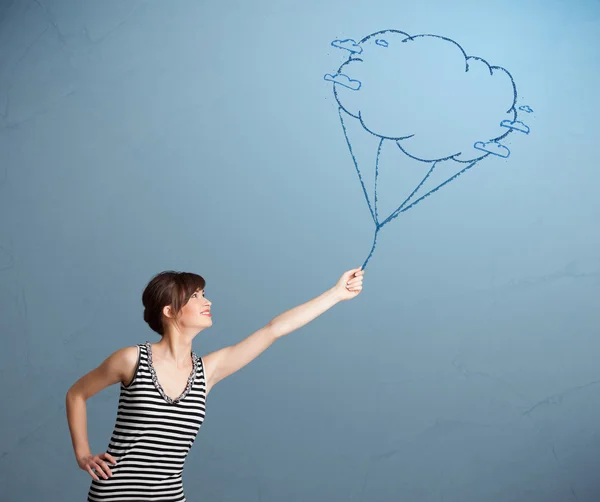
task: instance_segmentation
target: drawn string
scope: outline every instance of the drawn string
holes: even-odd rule
[[[378,147],[375,165],[375,178],[374,209],[371,204],[358,164],[351,145],[343,119],[341,106],[338,110],[342,127],[351,156],[360,181],[364,195],[376,228],[372,247],[368,256],[362,266],[363,271],[372,256],[376,246],[378,233],[383,226],[403,213],[414,207],[419,203],[476,165],[480,160],[474,161],[460,171],[407,206],[406,205],[413,197],[423,185],[429,177],[437,165],[435,161],[422,180],[412,192],[393,213],[389,216],[380,224],[378,220],[377,199],[377,184],[379,172],[379,160],[382,147],[385,138],[381,138]]]

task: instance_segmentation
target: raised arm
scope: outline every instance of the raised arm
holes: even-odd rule
[[[348,300],[354,298],[361,292],[364,272],[358,268],[345,272],[334,287],[307,302],[293,308],[279,315],[273,319],[265,326],[234,345],[223,348],[204,357],[205,368],[207,381],[207,393],[216,383],[241,369],[261,354],[278,339],[304,326],[341,301]]]

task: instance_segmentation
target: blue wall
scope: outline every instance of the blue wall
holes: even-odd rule
[[[213,302],[214,326],[193,341],[200,355],[240,340],[281,312],[322,292],[345,270],[362,264],[371,247],[374,225],[341,128],[332,86],[323,76],[337,70],[348,54],[330,45],[334,39],[356,39],[384,29],[448,36],[468,52],[509,70],[518,88],[518,106],[529,105],[535,113],[524,114],[531,134],[510,133],[510,158],[489,155],[471,170],[381,229],[360,298],[343,304],[278,343],[247,368],[218,385],[209,396],[207,418],[185,467],[184,484],[189,501],[309,501],[514,502],[598,501],[600,486],[595,480],[600,459],[600,371],[599,367],[600,217],[598,150],[600,7],[599,2],[423,0],[409,2],[307,1],[151,2],[5,1],[0,8],[0,371],[2,382],[0,477],[3,501],[83,501],[91,479],[75,464],[65,416],[64,393],[74,381],[120,347],[158,338],[142,323],[141,290],[154,272],[173,268],[198,272],[207,278],[207,295]],[[118,389],[115,385],[88,401],[88,431],[94,452],[105,450],[115,420]],[[395,151],[385,159],[404,174],[414,167]],[[356,154],[374,160],[376,153],[361,143]],[[405,112],[416,115],[423,102],[415,98]],[[469,126],[458,114],[453,132]]]

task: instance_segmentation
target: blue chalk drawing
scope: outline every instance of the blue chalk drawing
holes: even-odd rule
[[[352,52],[335,74],[325,74],[325,80],[332,82],[342,130],[370,212],[375,225],[375,233],[371,250],[363,265],[364,270],[375,249],[378,235],[384,225],[410,209],[478,164],[489,155],[508,159],[510,150],[500,142],[515,130],[528,133],[530,128],[516,118],[517,89],[511,74],[504,68],[491,65],[482,58],[467,55],[458,43],[448,38],[431,34],[411,35],[397,30],[384,30],[367,36],[357,43],[350,39],[333,42]],[[379,197],[385,184],[380,180],[383,171],[389,173],[416,176],[416,187],[400,198],[396,193],[391,208],[401,201],[400,205],[388,215],[380,219],[382,201]],[[389,159],[390,154],[399,157],[409,168],[392,170],[395,165]],[[528,107],[518,107],[523,111],[533,111]],[[367,186],[365,179],[374,181]],[[364,152],[374,152],[366,157]]]
[[[335,40],[330,44],[334,47],[350,51],[351,53],[355,53],[360,54],[362,51],[362,47],[355,42],[354,40],[350,39],[346,39],[344,40]]]
[[[324,80],[333,82],[339,85],[341,85],[347,88],[355,91],[360,89],[361,85],[360,81],[351,79],[346,75],[337,73],[339,74],[334,74],[336,75],[328,74],[324,75]]]
[[[532,113],[533,111],[533,110],[530,106],[526,105],[524,105],[519,107],[519,110],[524,111],[528,113]]]
[[[477,142],[474,144],[474,148],[490,154],[505,158],[509,158],[510,152],[508,148],[494,141],[489,142]]]
[[[507,128],[516,130],[522,132],[526,134],[529,134],[530,130],[529,126],[528,126],[521,121],[515,121],[503,120],[500,125]]]

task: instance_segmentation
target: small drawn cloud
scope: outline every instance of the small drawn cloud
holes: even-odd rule
[[[510,154],[510,150],[506,147],[494,141],[488,142],[477,142],[474,144],[474,148],[491,154],[505,158],[508,158]]]
[[[362,47],[355,42],[357,41],[350,39],[346,39],[344,40],[335,40],[330,44],[334,47],[350,51],[351,53],[355,53],[359,54],[362,53]]]
[[[533,111],[533,110],[530,106],[526,105],[519,107],[519,110],[524,111],[528,113],[532,113]]]
[[[529,126],[528,126],[521,121],[517,121],[503,120],[500,125],[507,128],[516,130],[522,132],[526,134],[529,134],[530,130]]]
[[[324,77],[324,80],[333,82],[333,83],[341,85],[348,88],[352,90],[359,90],[361,86],[361,82],[357,80],[351,80],[348,76],[344,74],[339,73],[334,75],[330,74],[326,74]]]
[[[389,45],[387,41],[382,39],[378,39],[374,42],[378,45],[384,47],[388,47],[388,45]]]

